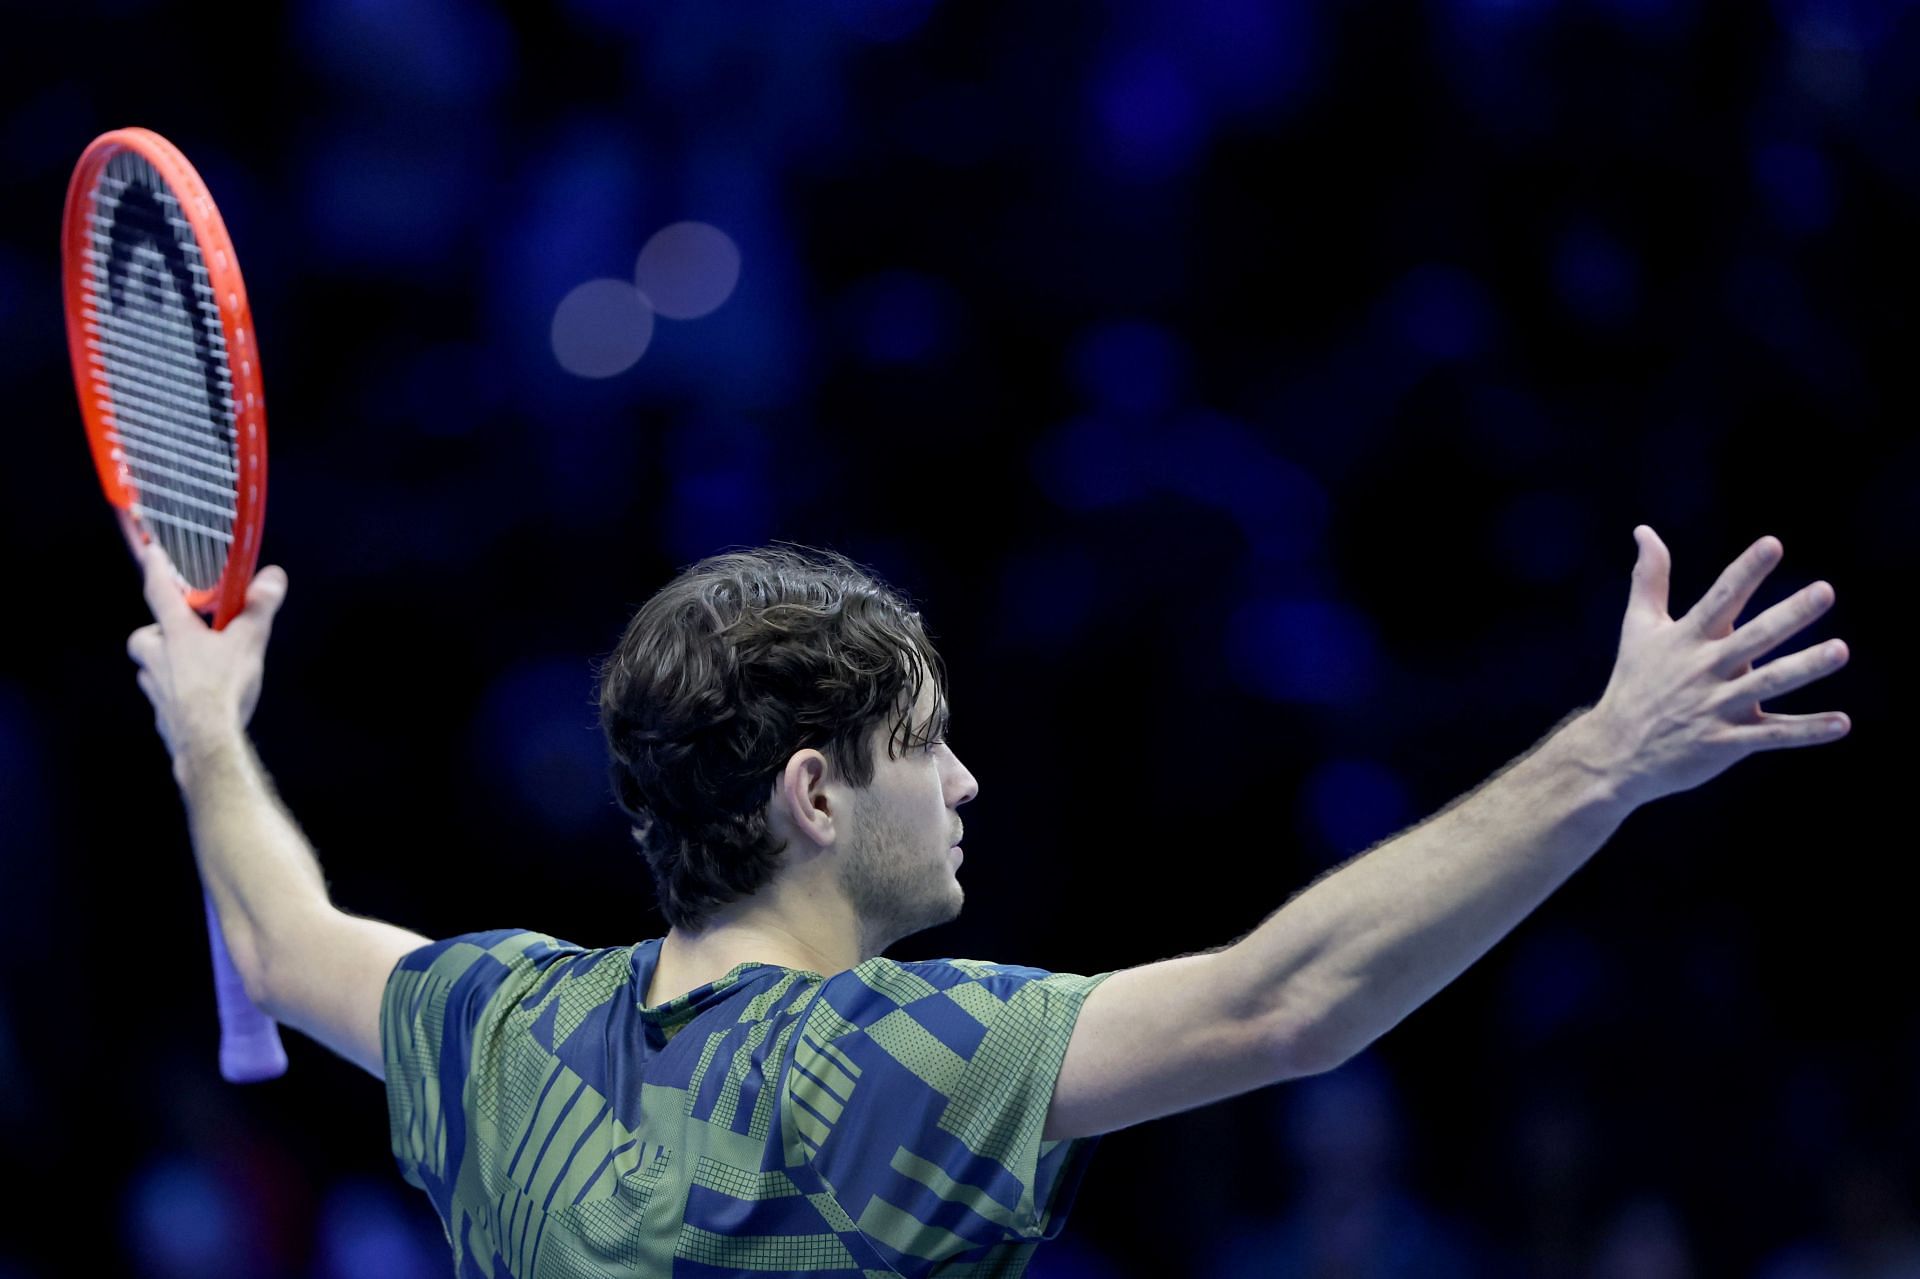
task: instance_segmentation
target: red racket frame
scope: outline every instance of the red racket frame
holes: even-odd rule
[[[266,495],[266,415],[253,322],[234,250],[220,214],[196,170],[176,147],[158,134],[143,128],[122,128],[100,135],[85,149],[70,180],[63,215],[62,256],[65,311],[76,390],[98,475],[108,501],[120,512],[123,529],[133,550],[153,536],[129,509],[135,492],[129,473],[106,434],[112,425],[110,395],[97,381],[101,364],[87,346],[82,304],[91,295],[84,249],[91,247],[89,195],[108,161],[124,150],[134,152],[150,164],[173,191],[201,247],[224,333],[236,412],[236,511],[225,570],[213,587],[186,590],[188,604],[202,613],[212,612],[214,629],[221,629],[242,609],[258,558]]]

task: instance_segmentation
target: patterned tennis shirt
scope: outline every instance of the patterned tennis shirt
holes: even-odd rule
[[[405,955],[387,981],[380,1010],[391,1141],[403,1178],[429,1194],[450,1242],[459,1278],[780,1275],[849,1279],[877,1276],[1019,1276],[1039,1243],[1060,1233],[1096,1139],[1042,1141],[1051,1095],[1081,1004],[1107,974],[1088,977],[964,960],[903,963],[876,957],[836,976],[752,963],[656,1007],[643,1007],[661,942],[591,950],[534,931],[492,930],[441,940]]]

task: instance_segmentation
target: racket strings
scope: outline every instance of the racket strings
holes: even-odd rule
[[[81,253],[89,281],[81,312],[96,398],[107,423],[106,434],[134,500],[129,508],[159,539],[182,577],[197,590],[218,582],[232,545],[238,482],[236,409],[219,309],[197,240],[172,191],[148,162],[130,151],[109,159],[90,195],[89,244]]]

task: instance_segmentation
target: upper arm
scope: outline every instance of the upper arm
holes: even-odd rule
[[[384,1078],[380,1016],[385,984],[402,956],[431,943],[428,938],[385,922],[351,915],[328,905],[300,916],[261,946],[263,1010],[276,1020],[311,1037],[379,1078]]]
[[[1080,1006],[1106,975],[1085,976],[967,960],[941,960],[904,964],[876,957],[825,980],[801,1019],[780,1087],[786,1150],[808,1166],[894,1269],[915,1275],[970,1251],[1011,1240],[1053,1238],[1069,1214],[1090,1143],[1045,1142],[1041,1136],[1059,1066]]]
[[[1222,951],[1186,956],[1116,972],[1090,993],[1082,1006],[1055,1086],[1043,1136],[1049,1140],[1100,1134],[1209,1103],[1308,1072],[1288,1068],[1274,1019]]]

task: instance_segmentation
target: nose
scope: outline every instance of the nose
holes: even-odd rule
[[[947,789],[951,805],[956,808],[974,799],[978,793],[978,783],[973,774],[954,755],[951,771],[948,778]]]

